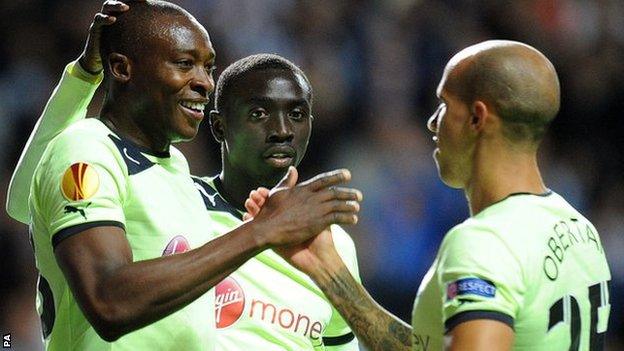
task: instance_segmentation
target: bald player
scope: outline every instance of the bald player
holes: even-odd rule
[[[437,90],[440,105],[428,122],[436,144],[434,155],[441,179],[450,187],[463,189],[468,200],[471,216],[446,234],[433,265],[422,282],[413,308],[412,329],[379,307],[351,276],[334,249],[329,232],[325,231],[310,243],[280,252],[296,266],[308,273],[347,320],[360,341],[373,350],[602,350],[610,312],[608,283],[611,276],[597,230],[586,218],[544,184],[537,163],[537,149],[560,106],[560,86],[554,66],[543,54],[526,44],[510,41],[488,41],[463,49],[448,62]],[[255,212],[258,204],[248,204],[249,212]]]
[[[21,159],[20,163],[40,159],[33,176],[29,200],[30,225],[37,266],[40,272],[38,302],[46,346],[50,350],[211,350],[215,349],[214,291],[212,287],[249,259],[266,249],[303,242],[332,223],[352,223],[357,221],[357,192],[346,188],[327,189],[350,178],[346,170],[331,172],[291,188],[297,181],[296,170],[290,169],[277,188],[289,185],[288,189],[277,189],[259,215],[217,238],[222,228],[215,228],[200,191],[190,176],[186,158],[171,144],[192,139],[196,134],[214,85],[212,76],[215,54],[206,31],[193,16],[178,6],[164,1],[134,1],[130,10],[126,4],[109,0],[95,20],[94,27],[109,24],[101,34],[102,61],[108,82],[104,104],[100,116],[76,122],[55,137],[42,154],[35,152],[36,157]],[[70,64],[66,74],[87,75],[81,71],[94,66],[82,57],[80,65]],[[59,89],[53,108],[76,101]],[[111,19],[106,13],[124,12]],[[22,186],[25,179],[17,179]],[[36,149],[42,145],[29,145]]]

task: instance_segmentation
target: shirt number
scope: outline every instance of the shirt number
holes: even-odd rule
[[[571,295],[565,295],[551,306],[549,310],[549,317],[548,332],[553,328],[560,323],[564,323],[569,324],[571,341],[568,351],[578,351],[580,347],[581,319],[579,304],[577,298]],[[604,308],[609,308],[608,298],[609,294],[608,286],[608,282],[606,281],[590,286],[588,295],[590,308],[589,323],[590,323],[589,336],[590,344],[589,351],[599,351],[604,349],[605,330],[599,331],[599,324],[604,323],[604,328],[600,329],[606,329],[606,320],[601,319],[599,312]]]

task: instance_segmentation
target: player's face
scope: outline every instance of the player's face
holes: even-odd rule
[[[444,183],[453,188],[464,188],[470,179],[472,163],[472,156],[474,148],[473,143],[468,136],[468,131],[471,115],[468,106],[456,96],[448,91],[446,87],[446,73],[439,84],[437,93],[440,103],[437,110],[429,119],[427,124],[430,131],[435,133],[434,141],[436,142],[436,148],[433,155],[439,172],[440,177]]]
[[[276,184],[290,165],[297,166],[305,154],[310,136],[312,120],[308,86],[303,78],[288,71],[279,69],[253,71],[245,75],[233,90],[227,115],[223,116],[224,134],[224,160],[231,168],[248,175],[264,186],[272,186]]]
[[[143,125],[148,125],[152,130],[151,134],[170,142],[174,142],[192,139],[197,134],[199,125],[204,117],[204,109],[209,101],[209,96],[214,90],[214,81],[212,75],[215,53],[206,30],[194,20],[182,17],[163,19],[163,30],[160,35],[149,43],[152,49],[144,50],[149,53],[134,67],[137,72],[135,82],[145,94],[141,100],[147,106],[143,107],[150,119]]]

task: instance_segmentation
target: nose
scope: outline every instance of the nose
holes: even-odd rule
[[[269,132],[268,136],[267,141],[271,143],[278,143],[291,142],[294,137],[294,133],[292,129],[292,125],[286,115],[280,113],[276,116],[274,118],[270,118],[271,122],[269,125]]]
[[[211,72],[207,72],[204,67],[198,67],[194,70],[196,71],[190,83],[190,86],[192,90],[199,93],[204,97],[208,97],[215,89],[215,85],[213,77]]]

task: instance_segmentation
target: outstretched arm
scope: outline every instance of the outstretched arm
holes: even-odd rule
[[[349,172],[342,170],[322,174],[306,182],[296,185],[297,173],[293,167],[272,193],[258,215],[252,220],[194,250],[169,256],[134,262],[131,249],[123,229],[117,226],[101,226],[89,228],[60,240],[54,251],[58,263],[81,309],[98,334],[107,341],[113,341],[124,335],[154,322],[182,308],[202,295],[246,261],[265,249],[299,244],[331,224],[350,224],[356,222],[359,206],[353,204],[358,198],[358,192],[350,189],[332,191],[331,187],[347,182],[350,178]],[[106,180],[103,173],[101,180]]]
[[[347,322],[358,339],[362,343],[370,350],[410,350],[412,328],[408,325],[384,309],[377,303],[373,299],[360,283],[355,280],[335,250],[332,241],[331,232],[325,231],[311,241],[307,248],[300,247],[300,249],[309,251],[309,255],[282,253],[289,260],[312,278]]]
[[[412,328],[379,305],[370,295],[361,284],[356,281],[337,252],[334,245],[331,230],[325,229],[320,234],[301,244],[293,246],[273,249],[295,267],[309,275],[347,322],[360,342],[372,351],[382,350],[407,351],[411,349],[411,340]],[[260,188],[251,192],[249,199],[244,203],[247,210],[246,218],[253,218],[263,206],[269,193],[267,189]]]
[[[9,215],[13,218],[28,225],[29,219],[27,199],[29,195],[32,176],[48,144],[53,138],[70,125],[86,116],[88,106],[96,90],[103,78],[102,71],[102,62],[99,52],[99,40],[102,27],[114,23],[116,19],[115,15],[128,10],[128,5],[118,1],[110,0],[104,3],[101,12],[96,14],[90,28],[85,48],[78,60],[69,64],[66,68],[62,78],[50,97],[24,148],[11,178],[8,190],[6,208]]]

